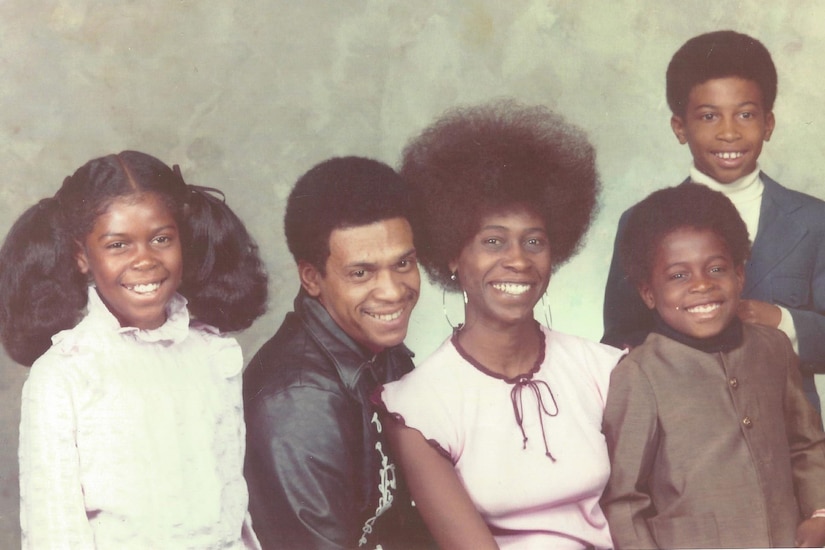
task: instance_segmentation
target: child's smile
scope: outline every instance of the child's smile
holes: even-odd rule
[[[122,325],[146,329],[157,328],[166,321],[166,306],[180,284],[182,276],[182,260],[180,240],[176,222],[165,203],[153,193],[136,197],[121,198],[113,201],[106,212],[99,216],[92,231],[81,245],[78,255],[78,264],[82,272],[91,274],[101,298]]]
[[[726,328],[736,315],[744,279],[743,267],[735,265],[725,242],[712,230],[684,227],[671,232],[661,241],[655,254],[649,282],[641,286],[640,293],[648,308],[655,308],[664,322],[677,331],[695,338],[708,338],[716,335]]]
[[[773,114],[764,110],[761,90],[755,82],[736,77],[728,77],[709,80],[693,87],[690,93],[684,116],[673,116],[670,124],[680,143],[689,145],[697,169],[720,183],[730,183],[754,171],[764,142],[769,140],[775,124]]]
[[[160,281],[155,283],[143,284],[128,285],[124,285],[128,289],[138,294],[150,294],[156,291],[160,288]]]
[[[718,302],[712,302],[714,303],[702,304],[691,307],[686,307],[685,309],[688,313],[697,314],[709,314],[719,309],[721,304]]]

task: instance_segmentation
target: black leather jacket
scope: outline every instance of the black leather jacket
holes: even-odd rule
[[[388,451],[370,395],[380,383],[396,380],[413,368],[412,354],[403,344],[374,355],[358,345],[337,326],[320,303],[301,290],[279,330],[254,356],[244,375],[244,398],[247,429],[247,453],[245,473],[249,487],[253,526],[264,548],[304,549],[319,548],[408,548],[428,546],[429,537],[415,510]]]

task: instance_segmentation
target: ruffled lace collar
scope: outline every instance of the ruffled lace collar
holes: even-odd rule
[[[165,342],[176,343],[184,340],[189,334],[190,319],[186,298],[176,293],[172,298],[166,308],[167,319],[164,324],[156,329],[140,329],[136,327],[121,327],[116,317],[111,313],[98,294],[96,287],[90,285],[88,295],[88,315],[89,319],[121,334],[131,336],[136,340],[148,343]]]

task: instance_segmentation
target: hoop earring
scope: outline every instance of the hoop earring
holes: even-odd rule
[[[546,302],[545,298],[546,294],[543,294],[541,298],[542,310],[543,310],[547,328],[552,329],[552,313],[550,305],[548,299]]]
[[[463,327],[463,323],[459,323],[454,326],[450,319],[447,311],[446,300],[446,289],[444,286],[442,289],[442,306],[444,315],[447,322],[450,327],[455,331],[459,331]],[[450,281],[457,281],[457,276],[454,271],[450,276]],[[465,306],[467,303],[467,296],[466,292],[462,290]]]

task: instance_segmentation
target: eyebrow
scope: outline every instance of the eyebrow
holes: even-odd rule
[[[345,268],[349,269],[356,268],[369,269],[374,268],[378,266],[378,264],[374,262],[356,261],[349,264],[345,264]],[[416,255],[416,249],[413,247],[400,255],[395,259],[394,263],[408,257]]]
[[[102,234],[97,241],[100,241],[111,238],[122,238],[127,236],[130,234],[127,232],[111,232]],[[160,233],[166,231],[173,230],[178,231],[176,224],[166,224],[168,225],[161,226],[152,230],[152,234]]]
[[[495,230],[510,231],[510,229],[504,226],[496,225],[488,225],[482,227],[478,232],[489,230]],[[536,226],[534,227],[530,227],[526,228],[525,232],[532,232],[537,231],[546,233],[547,231],[546,229],[540,226]]]
[[[720,255],[716,255],[709,258],[704,262],[705,264],[715,262],[721,260],[730,263],[734,263],[732,257],[721,254]],[[691,263],[692,262],[686,261],[676,261],[666,266],[664,270],[669,270],[673,268]]]
[[[737,108],[740,108],[748,106],[753,106],[759,108],[761,108],[758,102],[754,101],[746,101],[736,105]],[[694,110],[709,108],[717,109],[719,106],[715,104],[705,103],[707,104],[702,104],[695,106]]]

